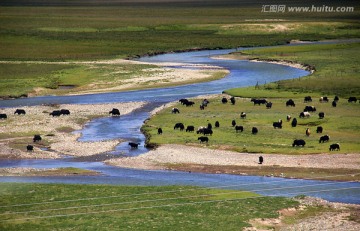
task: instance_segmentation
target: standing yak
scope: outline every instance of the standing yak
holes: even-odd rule
[[[120,111],[118,109],[114,108],[110,111],[109,110],[109,114],[112,114],[112,116],[120,116]]]

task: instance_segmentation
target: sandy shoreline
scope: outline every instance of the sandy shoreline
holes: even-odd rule
[[[47,61],[0,61],[0,64],[41,64],[64,65],[81,65],[91,69],[96,69],[100,65],[116,66],[117,65],[154,65],[154,67],[142,69],[140,68],[137,72],[132,74],[131,78],[123,78],[123,74],[131,74],[123,70],[114,69],[102,75],[106,76],[110,75],[115,77],[111,82],[102,81],[100,77],[98,81],[83,86],[68,90],[65,94],[70,95],[81,95],[99,93],[111,92],[142,89],[176,85],[207,81],[220,78],[221,76],[225,76],[229,71],[219,66],[200,64],[194,64],[171,62],[142,62],[134,60],[116,59],[112,60],[82,61],[45,62]],[[28,93],[28,97],[43,95],[49,95],[64,94],[64,90],[57,89],[52,90],[39,87],[33,89],[33,91]]]
[[[89,156],[111,151],[121,140],[108,140],[93,142],[79,142],[78,139],[81,134],[70,132],[82,129],[85,123],[96,117],[108,117],[112,108],[119,108],[121,115],[127,114],[144,105],[144,102],[128,102],[126,103],[92,104],[84,105],[77,105],[71,104],[42,106],[32,106],[20,107],[26,111],[26,115],[14,115],[15,108],[6,108],[0,109],[0,113],[7,113],[8,119],[0,121],[0,159],[30,159],[35,158],[39,159],[46,158],[58,158],[62,155],[83,156]],[[67,116],[53,117],[48,114],[54,110],[60,109],[69,109],[71,114]],[[35,134],[40,134],[42,139],[39,143],[35,143],[31,140]],[[29,144],[34,145],[34,151],[28,152],[25,147]],[[43,151],[44,148],[52,151]]]
[[[121,167],[160,170],[165,170],[169,164],[192,165],[190,164],[205,165],[230,166],[259,166],[258,162],[258,158],[261,154],[264,158],[264,166],[300,167],[305,168],[334,169],[349,169],[360,170],[360,159],[358,154],[335,154],[331,155],[327,154],[305,155],[299,155],[265,154],[239,153],[231,151],[207,149],[207,148],[187,146],[185,145],[170,144],[168,145],[162,145],[156,149],[136,157],[131,157],[108,160],[106,163],[112,165]]]
[[[254,58],[252,56],[246,55],[242,55],[226,54],[228,55],[215,56],[214,59],[222,59],[227,60],[225,59],[236,60],[246,60],[252,62],[262,62],[275,64],[288,66],[291,67],[308,71],[312,74],[316,69],[314,68],[316,67],[306,64],[298,63],[293,61],[285,60],[268,59]]]

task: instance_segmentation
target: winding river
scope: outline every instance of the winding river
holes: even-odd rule
[[[95,119],[87,124],[82,131],[76,131],[82,133],[81,141],[92,141],[108,139],[125,139],[140,142],[142,146],[137,150],[130,150],[126,143],[119,144],[111,154],[117,155],[121,153],[127,156],[134,156],[149,151],[143,146],[145,138],[140,130],[144,120],[149,117],[149,112],[156,107],[181,98],[209,94],[217,94],[228,88],[250,86],[285,79],[296,78],[310,74],[306,71],[282,65],[257,62],[230,60],[212,59],[211,56],[226,54],[235,50],[217,50],[213,51],[202,51],[168,54],[141,58],[140,61],[147,62],[158,62],[200,64],[219,66],[227,69],[231,72],[224,78],[214,81],[174,87],[123,92],[70,96],[47,96],[0,101],[0,107],[16,107],[55,103],[60,104],[79,104],[102,103],[137,101],[144,101],[149,102],[144,107],[118,119],[108,118]],[[195,185],[199,186],[249,190],[263,195],[292,196],[301,194],[320,197],[330,201],[360,204],[360,182],[340,182],[309,180],[289,179],[270,177],[244,176],[217,174],[208,174],[171,171],[150,171],[120,168],[105,165],[101,162],[85,162],[75,158],[66,158],[51,160],[0,160],[0,167],[28,167],[39,168],[72,167],[82,168],[102,172],[101,176],[41,177],[0,177],[0,182],[29,182],[52,183],[99,184],[138,185]]]

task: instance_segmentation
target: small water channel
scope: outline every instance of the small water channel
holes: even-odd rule
[[[284,79],[291,79],[300,77],[309,74],[306,71],[281,65],[243,61],[211,59],[212,55],[226,54],[234,50],[219,50],[215,51],[203,51],[169,54],[141,58],[140,61],[149,62],[175,62],[214,65],[228,69],[230,73],[223,79],[204,83],[192,84],[183,86],[135,91],[72,96],[48,96],[11,100],[0,101],[0,107],[15,107],[45,104],[83,104],[140,101],[146,101],[147,105],[127,115],[115,118],[109,117],[96,119],[90,122],[80,131],[82,135],[79,141],[93,141],[110,139],[123,139],[127,141],[119,144],[114,151],[108,154],[122,156],[135,156],[148,151],[144,146],[145,139],[140,130],[144,120],[149,117],[149,112],[160,105],[186,97],[192,97],[200,95],[221,93],[225,89],[266,83]],[[41,168],[74,167],[98,171],[103,174],[99,176],[40,177],[0,177],[0,182],[29,182],[52,183],[99,184],[138,185],[194,185],[210,187],[220,187],[232,189],[240,189],[253,191],[265,195],[272,195],[293,196],[297,194],[302,194],[320,197],[332,201],[360,204],[360,183],[350,182],[333,182],[310,180],[302,180],[249,176],[240,176],[220,174],[208,174],[171,171],[149,171],[119,168],[105,165],[98,161],[82,161],[75,158],[66,157],[55,160],[0,160],[0,167],[24,167]],[[132,151],[126,143],[130,141],[140,143],[140,148]]]

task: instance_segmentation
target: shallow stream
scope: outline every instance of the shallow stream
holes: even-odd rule
[[[15,107],[48,104],[86,104],[137,101],[144,101],[148,102],[146,106],[120,118],[107,117],[94,120],[90,122],[80,131],[82,135],[79,141],[92,141],[108,139],[123,139],[140,143],[139,149],[131,151],[126,142],[118,145],[111,155],[135,156],[148,151],[144,146],[145,137],[140,131],[143,121],[149,117],[149,112],[160,105],[183,98],[209,94],[217,94],[226,89],[237,87],[251,86],[257,83],[262,84],[284,79],[292,79],[310,74],[306,71],[283,65],[247,61],[212,59],[211,56],[226,54],[235,50],[217,50],[215,51],[202,51],[168,54],[141,58],[140,61],[147,62],[155,62],[184,63],[213,65],[227,68],[230,72],[225,78],[209,82],[157,89],[72,96],[47,96],[0,101],[0,107]],[[300,180],[269,177],[245,176],[218,174],[209,174],[168,171],[149,171],[119,168],[105,165],[101,162],[91,161],[80,161],[75,158],[65,157],[57,160],[0,160],[0,167],[21,167],[44,168],[73,167],[99,171],[103,174],[99,176],[37,177],[0,177],[0,182],[29,182],[52,183],[99,184],[138,185],[193,185],[248,190],[265,195],[272,195],[293,196],[299,194],[309,195],[323,198],[332,201],[360,204],[360,182],[333,182],[310,180]]]

